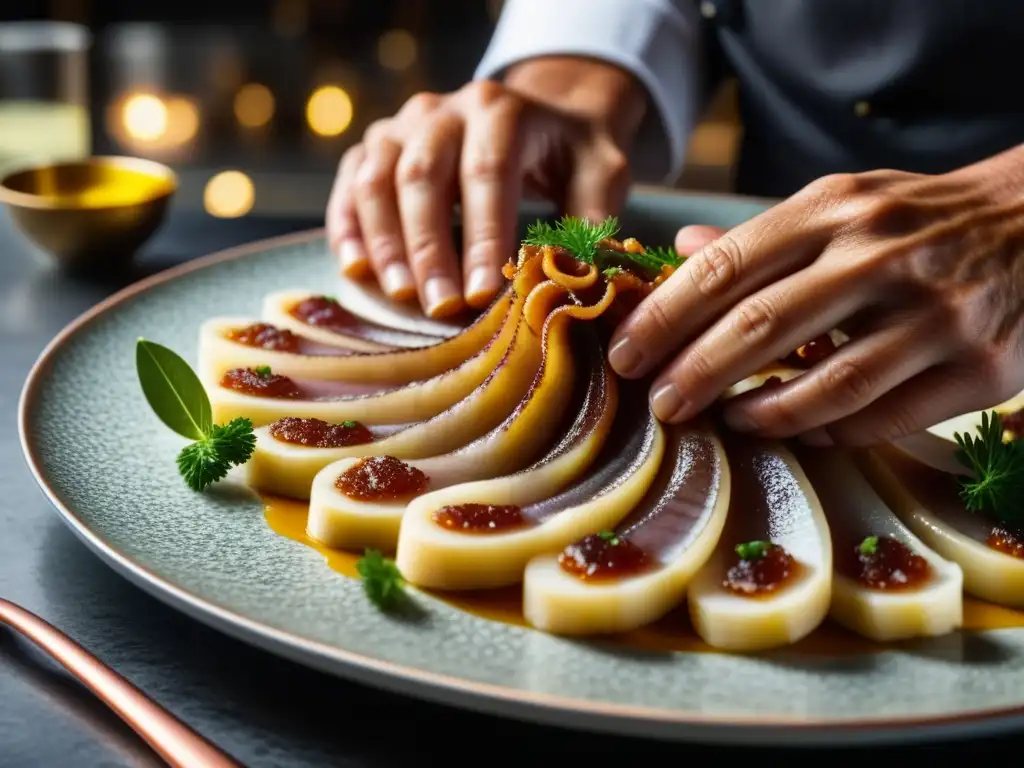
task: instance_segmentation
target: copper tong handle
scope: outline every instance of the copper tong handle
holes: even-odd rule
[[[198,734],[66,635],[45,621],[19,606],[0,598],[0,623],[6,624],[29,639],[57,661],[115,712],[173,768],[242,768],[240,764]]]

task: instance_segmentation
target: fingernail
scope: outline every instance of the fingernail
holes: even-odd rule
[[[467,303],[474,308],[482,308],[491,302],[501,287],[498,275],[494,270],[486,267],[475,267],[470,273],[466,284],[465,295]]]
[[[817,428],[808,431],[797,436],[797,439],[803,444],[814,447],[829,447],[834,446],[834,442],[825,428]]]
[[[433,318],[447,317],[459,311],[464,304],[454,281],[446,277],[434,277],[427,280],[424,286],[424,296],[427,315]]]
[[[651,405],[657,417],[663,421],[672,421],[679,415],[686,403],[674,384],[668,383],[656,389],[651,398]]]
[[[407,265],[401,262],[394,262],[385,268],[381,278],[382,289],[392,298],[399,301],[407,301],[416,295],[415,281]]]
[[[608,358],[611,366],[615,371],[621,375],[628,375],[638,367],[642,360],[642,356],[640,352],[627,336],[614,344],[610,350]]]
[[[338,249],[338,256],[341,269],[344,274],[350,277],[360,277],[366,274],[369,266],[369,262],[362,244],[358,240],[346,239],[340,242]]]
[[[724,411],[723,416],[724,420],[731,430],[738,432],[749,432],[755,430],[758,426],[754,419],[747,413],[743,410],[738,408],[729,408]]]

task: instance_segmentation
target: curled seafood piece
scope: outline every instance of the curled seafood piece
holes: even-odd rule
[[[1012,608],[1024,608],[1024,533],[990,519],[984,514],[967,510],[959,494],[957,478],[921,463],[889,445],[859,457],[863,471],[889,506],[923,542],[941,556],[957,564],[962,572],[965,591],[980,598]]]
[[[411,349],[392,348],[360,349],[326,340],[311,327],[293,330],[265,318],[259,323],[273,331],[269,341],[264,341],[268,335],[242,334],[251,323],[245,325],[231,324],[230,319],[213,318],[202,325],[199,341],[199,371],[212,396],[216,394],[220,378],[232,369],[268,366],[285,374],[315,379],[335,380],[393,386],[426,379],[448,371],[483,349],[500,331],[510,314],[517,314],[522,308],[515,306],[516,292],[513,288],[495,300],[490,309],[460,335],[439,341],[429,346]],[[522,301],[540,277],[539,268],[532,276],[524,275]]]
[[[583,635],[624,632],[659,619],[684,599],[689,580],[712,554],[724,526],[730,498],[730,470],[721,444],[710,428],[682,425],[669,428],[666,449],[657,476],[644,497],[620,523],[594,513],[587,535],[572,542],[558,554],[545,553],[529,561],[524,573],[524,612],[529,623],[547,632],[566,635]]]
[[[573,349],[565,336],[564,314],[554,313],[545,327],[545,359],[532,387],[504,422],[480,438],[448,454],[404,462],[427,479],[419,493],[369,500],[345,493],[338,480],[364,460],[351,458],[329,464],[315,476],[311,487],[307,534],[333,548],[360,550],[367,546],[386,551],[395,550],[401,521],[410,500],[423,493],[519,470],[537,458],[559,432],[573,438],[595,454],[599,451],[614,419],[618,400],[615,376],[603,361],[600,346],[592,333],[583,334],[589,353],[582,360],[591,363],[581,392],[571,392]],[[562,417],[572,397],[574,418],[568,422]]]
[[[313,447],[291,444],[275,439],[270,427],[257,429],[257,446],[248,464],[251,485],[259,489],[299,498],[308,498],[313,479],[326,465],[344,458],[390,455],[402,459],[418,459],[441,454],[462,446],[501,423],[527,392],[541,368],[544,352],[543,338],[549,315],[553,318],[552,348],[561,356],[569,344],[561,328],[571,319],[584,320],[599,316],[614,299],[615,291],[609,287],[601,301],[591,306],[568,305],[558,310],[553,309],[570,297],[566,289],[549,280],[537,285],[526,298],[515,336],[498,365],[478,388],[454,405],[430,419],[416,423],[378,442],[338,447]],[[561,368],[563,376],[563,395],[571,391],[574,366],[567,361]],[[408,391],[414,392],[419,388],[414,384]]]
[[[264,321],[323,344],[335,344],[366,352],[385,351],[397,348],[415,348],[435,345],[451,335],[414,332],[365,319],[354,313],[336,298],[308,291],[288,290],[270,293],[264,297],[261,316]]]
[[[876,492],[847,453],[839,450],[804,449],[796,454],[819,498],[827,518],[832,539],[834,567],[830,616],[842,625],[868,638],[884,642],[914,637],[943,635],[960,627],[963,620],[963,577],[960,568],[931,550],[906,527]]]
[[[301,362],[282,353],[248,349],[242,357],[217,357],[224,349],[211,344],[200,354],[207,357],[204,381],[212,404],[214,420],[219,423],[238,417],[250,418],[257,427],[288,417],[315,418],[336,422],[356,420],[371,424],[400,424],[426,419],[452,406],[482,384],[500,362],[516,334],[529,293],[544,278],[537,258],[518,272],[509,292],[495,301],[490,310],[462,334],[428,348],[305,360],[300,365],[318,367],[318,378],[291,378],[285,371]],[[243,345],[232,345],[232,355],[242,355]],[[245,364],[217,374],[236,362]],[[271,375],[257,377],[261,369]]]
[[[664,429],[648,408],[644,394],[630,384],[624,390],[611,432],[605,437],[600,428],[606,416],[590,427],[585,419],[537,463],[517,473],[458,485],[425,494],[411,501],[400,524],[396,562],[406,580],[420,587],[459,590],[489,588],[519,583],[528,560],[543,552],[559,549],[592,530],[613,526],[637,504],[654,480],[665,449]]]
[[[407,459],[423,458],[447,452],[465,444],[497,425],[511,412],[532,383],[541,361],[540,344],[522,320],[504,355],[481,385],[455,404],[430,418],[414,423],[379,440],[335,447],[313,447],[281,441],[274,436],[272,426],[256,429],[256,447],[247,465],[249,484],[256,489],[299,499],[308,498],[314,477],[327,465],[340,459],[379,455]]]
[[[829,609],[833,566],[829,527],[818,498],[793,455],[779,443],[748,438],[729,440],[726,445],[732,476],[732,490],[726,527],[713,555],[695,576],[688,589],[688,607],[695,630],[708,645],[732,651],[751,651],[791,644],[810,633],[823,621]]]

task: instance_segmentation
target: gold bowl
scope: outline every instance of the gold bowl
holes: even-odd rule
[[[169,168],[154,161],[128,157],[92,157],[85,160],[53,164],[18,170],[0,180],[0,201],[6,205],[14,222],[24,235],[64,267],[75,270],[112,269],[124,266],[159,227],[178,185],[176,174]]]

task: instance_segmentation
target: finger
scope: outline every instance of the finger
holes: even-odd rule
[[[947,358],[952,350],[947,336],[931,331],[936,325],[926,317],[895,321],[891,317],[881,320],[874,332],[845,344],[830,356],[799,377],[781,386],[763,392],[758,390],[727,405],[723,414],[727,424],[735,431],[756,433],[765,437],[791,437],[858,414],[889,392]]]
[[[931,368],[887,393],[860,411],[801,437],[802,441],[815,446],[840,445],[851,447],[869,447],[894,441],[922,431],[954,416],[990,407],[1004,399],[987,384],[983,377],[963,365],[943,364]]]
[[[463,266],[465,300],[473,308],[483,308],[494,299],[505,283],[501,270],[515,250],[518,203],[521,187],[517,131],[519,120],[519,109],[514,101],[498,101],[467,122],[460,166],[461,199],[464,235]]]
[[[427,118],[422,130],[406,145],[396,170],[396,177],[401,222],[410,263],[424,310],[428,316],[437,318],[451,316],[464,308],[460,285],[458,260],[452,240],[451,213],[460,149],[463,136],[463,120],[461,116],[448,112],[436,112]]]
[[[365,158],[365,147],[361,144],[357,144],[349,149],[342,157],[326,210],[326,226],[329,248],[338,259],[343,274],[356,279],[366,276],[370,271],[370,263],[362,239],[355,203],[354,185],[356,172]]]
[[[368,133],[365,157],[356,174],[356,207],[364,242],[371,264],[383,291],[396,301],[409,301],[417,295],[415,281],[407,263],[394,179],[395,171],[401,152],[401,145],[385,133],[384,128]]]
[[[684,262],[665,283],[647,297],[616,330],[610,344],[609,362],[620,376],[636,378],[646,375],[672,352],[693,338],[739,300],[769,283],[805,266],[819,256],[827,243],[830,222],[800,224],[803,208],[791,199],[735,228],[701,249]]]
[[[566,190],[564,204],[564,214],[588,219],[592,222],[598,222],[617,213],[622,207],[628,193],[630,176],[627,156],[609,139],[599,139],[576,156],[573,160],[573,170]]]
[[[680,255],[690,256],[723,235],[725,230],[717,227],[705,225],[689,225],[678,230],[675,240],[675,248]]]
[[[656,416],[664,421],[677,423],[691,418],[717,399],[727,388],[786,356],[809,340],[827,332],[861,308],[869,298],[867,281],[824,266],[819,262],[754,294],[740,302],[680,354],[655,381],[652,387],[651,403]]]

